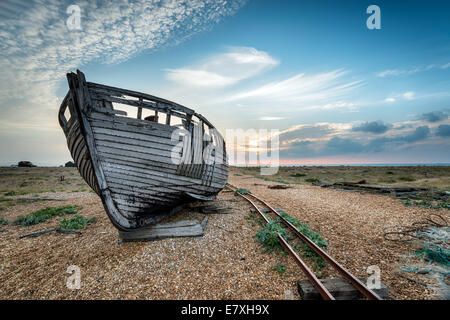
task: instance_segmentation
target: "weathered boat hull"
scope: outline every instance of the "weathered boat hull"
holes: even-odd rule
[[[113,224],[122,231],[131,231],[149,226],[167,217],[180,205],[189,201],[213,199],[226,183],[228,175],[228,166],[226,158],[225,145],[221,136],[207,120],[192,110],[166,100],[140,93],[86,82],[82,72],[67,74],[70,89],[60,108],[59,115],[60,124],[66,136],[68,147],[82,177],[101,198],[107,213]],[[137,118],[125,117],[125,112],[115,109],[115,103],[136,106]],[[143,107],[154,111],[156,121],[141,120]],[[170,118],[179,117],[184,125],[170,125]],[[158,112],[166,114],[166,123],[157,122]],[[70,112],[70,119],[66,120],[65,114],[67,107]]]

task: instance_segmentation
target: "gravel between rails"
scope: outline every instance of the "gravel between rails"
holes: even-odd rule
[[[415,249],[413,243],[402,243],[383,240],[384,232],[387,228],[404,225],[410,225],[415,221],[420,221],[433,212],[445,215],[449,218],[449,210],[430,210],[417,207],[406,207],[397,199],[382,195],[367,194],[322,188],[317,186],[299,185],[290,185],[290,189],[278,190],[270,189],[266,187],[275,183],[245,176],[233,176],[229,178],[234,185],[251,190],[253,194],[264,199],[274,208],[282,208],[290,215],[307,224],[315,231],[319,231],[324,239],[329,243],[328,253],[357,277],[368,277],[367,267],[374,265],[380,267],[381,281],[389,288],[389,294],[392,299],[434,299],[436,292],[430,287],[439,285],[436,281],[425,275],[401,272],[400,267],[407,261],[411,263],[418,263],[422,262],[411,254]],[[401,277],[399,273],[409,278],[430,285],[425,287]],[[325,268],[324,272],[337,276],[331,269]]]
[[[288,298],[299,299],[296,289],[296,280],[306,279],[290,257],[280,254],[267,253],[254,237],[259,225],[255,219],[249,219],[250,205],[230,192],[221,192],[214,204],[230,207],[229,214],[211,214],[204,237],[168,239],[152,242],[119,244],[117,231],[107,218],[100,200],[96,195],[88,192],[65,193],[50,193],[40,196],[64,200],[17,204],[0,212],[0,216],[12,221],[18,216],[49,206],[76,205],[84,206],[79,213],[86,217],[95,217],[97,221],[82,231],[83,235],[66,235],[51,233],[34,238],[18,240],[20,235],[58,226],[58,218],[53,218],[44,223],[29,227],[11,226],[0,226],[0,283],[0,299],[284,299]],[[366,268],[371,265],[378,265],[381,270],[381,279],[388,287],[393,299],[431,299],[434,291],[395,275],[403,261],[403,255],[411,251],[410,245],[383,241],[383,229],[391,225],[408,224],[427,215],[433,211],[417,208],[405,207],[396,200],[385,196],[361,194],[300,185],[284,190],[271,190],[266,187],[272,183],[251,177],[230,175],[230,183],[249,189],[256,195],[261,196],[276,208],[282,208],[291,215],[321,232],[330,245],[328,252],[356,276],[367,277]],[[71,290],[66,287],[67,267],[75,264],[81,268],[81,290]],[[188,209],[171,219],[202,219],[204,215]],[[286,272],[281,276],[273,269],[278,263],[286,266]],[[411,278],[427,283],[433,283],[424,276],[407,274]],[[325,269],[325,273],[333,274],[330,270]]]

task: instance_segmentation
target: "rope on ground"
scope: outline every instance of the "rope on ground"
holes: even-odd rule
[[[385,240],[401,242],[405,242],[410,241],[414,239],[430,239],[430,231],[433,232],[436,230],[431,228],[441,228],[448,227],[449,224],[446,218],[439,214],[433,213],[423,220],[415,222],[410,226],[398,226],[395,230],[389,231],[385,231],[384,236]],[[443,241],[448,242],[448,237]]]
[[[410,241],[415,239],[423,241],[423,247],[415,252],[416,256],[426,259],[432,263],[435,262],[443,265],[447,267],[450,266],[450,249],[449,242],[450,228],[447,218],[440,214],[433,213],[423,220],[415,222],[410,226],[401,226],[396,228],[396,230],[388,231],[384,232],[384,239],[390,241],[405,242]],[[418,269],[405,266],[400,269],[405,272],[418,272]],[[439,272],[444,275],[448,275],[450,272]]]

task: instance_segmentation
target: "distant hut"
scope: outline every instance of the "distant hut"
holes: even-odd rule
[[[31,163],[33,162],[27,161],[22,161],[18,162],[18,167],[35,167],[37,166]]]
[[[65,163],[65,167],[76,167],[75,163],[71,161]]]

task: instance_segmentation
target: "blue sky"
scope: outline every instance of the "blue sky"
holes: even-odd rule
[[[30,160],[39,164],[58,165],[70,159],[63,134],[56,120],[58,106],[67,90],[65,72],[80,68],[90,81],[141,91],[170,99],[194,109],[208,118],[224,135],[228,129],[279,129],[281,163],[448,163],[450,158],[450,3],[446,1],[255,1],[140,1],[122,0],[96,3],[85,1],[8,1],[0,3],[0,65],[2,69],[0,99],[0,149],[0,164],[10,164],[22,160]],[[381,30],[368,30],[366,8],[373,3],[381,8]],[[66,9],[73,3],[81,8],[81,30],[68,30]]]

